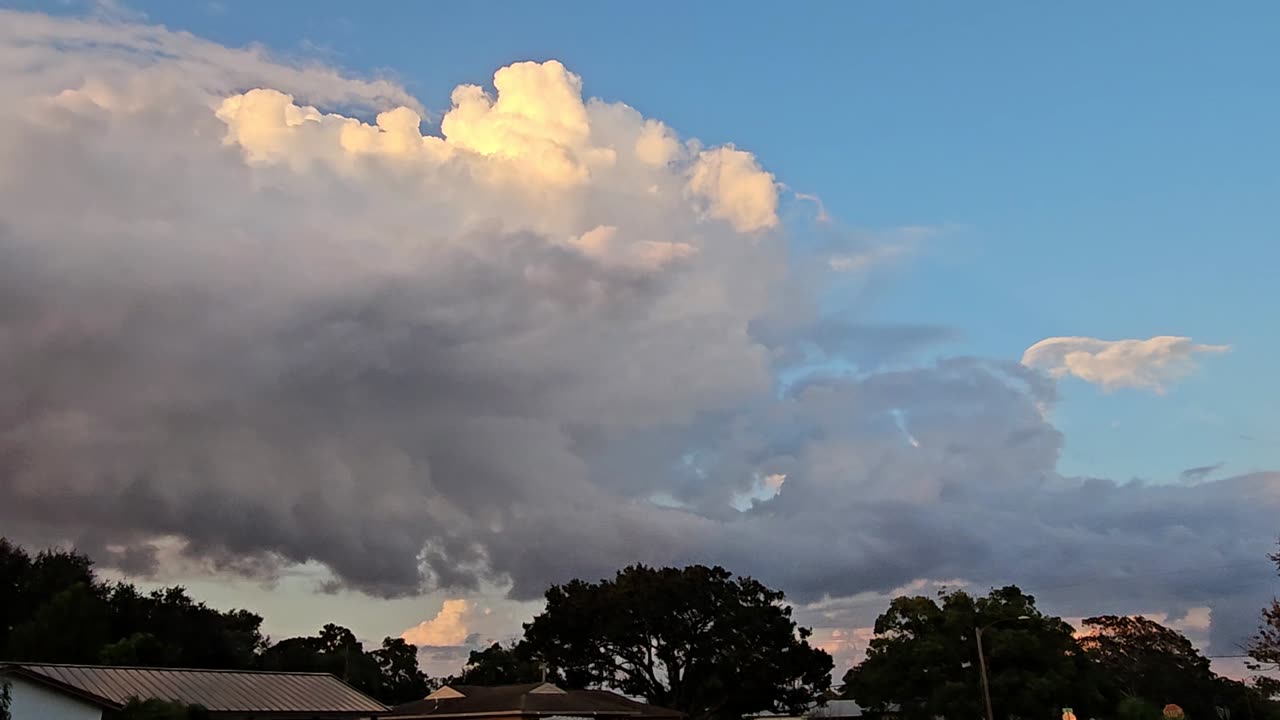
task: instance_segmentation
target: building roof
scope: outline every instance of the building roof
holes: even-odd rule
[[[484,687],[460,685],[446,686],[423,699],[395,707],[388,716],[401,718],[426,717],[526,716],[549,720],[554,717],[585,718],[664,718],[673,720],[683,716],[677,711],[638,702],[612,692],[601,690],[564,690],[550,683],[531,683],[527,684]]]
[[[812,708],[807,716],[811,718],[838,718],[861,717],[866,713],[855,701],[846,699],[830,699],[823,705]]]
[[[0,673],[19,676],[110,709],[120,709],[132,698],[147,699],[156,698],[188,704],[197,704],[214,713],[301,714],[335,716],[366,716],[386,712],[385,706],[328,674],[158,668],[22,663],[2,663]]]
[[[857,718],[867,716],[868,712],[854,701],[848,699],[837,698],[826,700],[824,705],[813,704],[801,715],[791,715],[772,713],[761,713],[749,716],[757,720],[764,720],[788,718],[799,718],[805,720],[835,720],[843,718]],[[899,712],[899,707],[895,704],[887,707],[890,714]]]

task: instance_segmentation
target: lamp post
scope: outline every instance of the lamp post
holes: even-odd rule
[[[982,635],[984,631],[994,626],[1005,622],[1029,620],[1031,616],[1023,615],[1015,618],[1004,618],[975,628],[981,680],[985,704],[986,720],[994,720],[993,711],[990,694],[987,667],[982,640]]]

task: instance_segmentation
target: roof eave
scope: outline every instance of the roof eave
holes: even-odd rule
[[[21,678],[25,680],[77,698],[105,709],[116,711],[122,710],[124,706],[108,698],[87,691],[15,664],[0,665],[0,675],[6,675]]]

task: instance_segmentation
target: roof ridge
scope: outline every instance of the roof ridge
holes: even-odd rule
[[[314,671],[285,671],[261,669],[196,668],[186,667],[119,665],[109,665],[78,663],[62,663],[0,660],[0,666],[37,667],[57,667],[91,669],[116,670],[169,671],[212,673],[243,674],[285,675],[304,676],[326,676],[342,681],[331,673]]]

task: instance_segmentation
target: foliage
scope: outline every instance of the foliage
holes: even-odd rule
[[[340,678],[354,687],[386,703],[395,704],[423,698],[428,692],[428,678],[417,667],[417,647],[400,639],[385,638],[380,648],[368,653],[348,628],[327,623],[316,636],[288,638],[268,647],[260,656],[260,666],[265,669],[283,671],[328,673]]]
[[[98,580],[88,558],[73,551],[47,550],[33,557],[8,541],[0,538],[0,657],[20,660],[77,663],[135,664],[188,667],[239,668],[252,666],[263,643],[260,616],[243,610],[218,611],[190,598],[182,587],[169,587],[145,594],[129,583],[106,584]]]
[[[380,648],[370,653],[379,668],[381,678],[377,696],[382,702],[393,705],[421,699],[430,692],[430,681],[426,674],[419,669],[416,646],[398,638],[386,637]]]
[[[782,594],[748,577],[737,578],[721,567],[651,568],[637,564],[618,572],[614,579],[595,582],[576,580],[547,590],[545,611],[524,627],[530,653],[562,671],[568,686],[600,685],[687,713],[692,719],[735,718],[758,712],[799,712],[829,688],[832,660],[826,653],[807,644],[810,630],[797,627]]]
[[[1247,650],[1252,662],[1250,666],[1251,670],[1275,673],[1280,671],[1280,598],[1275,598],[1262,612],[1262,624],[1255,636],[1250,640]],[[1258,680],[1258,686],[1268,696],[1280,695],[1280,681],[1273,677],[1261,676]],[[1280,551],[1270,557],[1280,571]]]
[[[379,648],[367,653],[349,629],[327,624],[316,637],[290,638],[270,646],[261,632],[262,617],[245,610],[219,611],[193,599],[183,587],[168,587],[145,593],[130,583],[104,583],[97,578],[89,558],[73,551],[49,550],[33,556],[0,537],[0,658],[22,661],[228,669],[270,669],[332,673],[383,702],[394,704],[426,696],[429,680],[418,668],[415,646],[387,637]]]
[[[10,709],[12,701],[10,682],[0,680],[0,720],[12,720]]]
[[[535,657],[528,643],[522,642],[506,646],[496,643],[482,650],[472,650],[461,674],[455,678],[449,678],[446,683],[483,686],[537,682],[544,680],[558,684],[564,681],[557,670],[549,667]]]
[[[145,699],[131,698],[123,709],[112,715],[113,720],[207,720],[209,716],[208,712],[202,707],[198,705],[187,705],[160,699]]]
[[[1217,679],[1210,668],[1210,663],[1187,638],[1176,631],[1144,617],[1100,616],[1083,620],[1084,633],[1079,643],[1099,670],[1100,689],[1114,703],[1131,696],[1145,699],[1161,707],[1169,703],[1179,704],[1191,717],[1214,717]]]
[[[1161,720],[1162,716],[1161,709],[1154,703],[1139,697],[1129,696],[1120,700],[1116,708],[1116,720]]]
[[[985,627],[982,638],[989,671],[991,699],[997,717],[1051,717],[1063,706],[1072,706],[1079,717],[1095,716],[1100,701],[1087,659],[1078,650],[1071,626],[1059,619],[1039,613],[1032,597],[1009,585],[977,599],[962,591],[939,593],[939,602],[927,597],[900,597],[893,600],[888,611],[877,619],[866,659],[845,674],[845,692],[862,706],[882,710],[898,704],[906,720],[946,717],[980,717],[984,716],[975,628]]]

